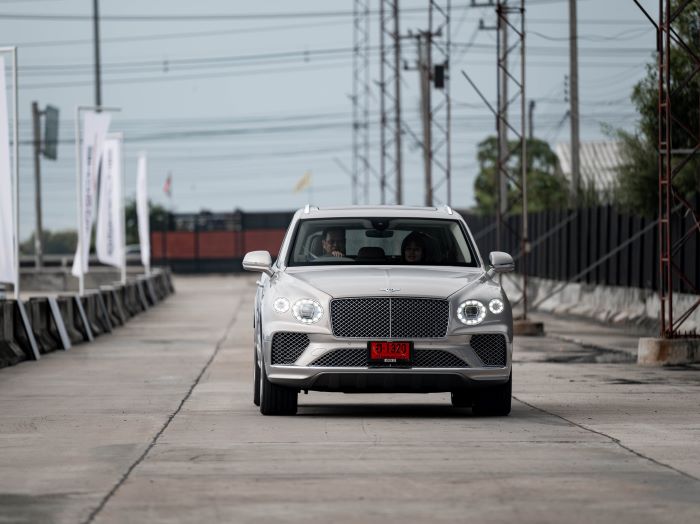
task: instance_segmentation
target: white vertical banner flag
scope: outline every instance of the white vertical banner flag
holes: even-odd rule
[[[119,267],[123,266],[124,236],[122,214],[122,193],[121,170],[122,159],[121,140],[115,137],[107,137],[103,144],[102,165],[101,170],[96,235],[96,251],[98,260],[105,264]]]
[[[82,236],[82,245],[78,245],[71,273],[75,276],[87,273],[90,247],[92,226],[95,220],[96,192],[98,177],[98,172],[102,155],[104,141],[106,137],[111,119],[111,114],[104,112],[99,113],[90,111],[85,113],[83,127],[83,141],[81,155],[80,197],[82,204],[82,211],[79,225]]]
[[[138,159],[137,178],[137,188],[136,201],[139,237],[142,263],[147,274],[150,273],[150,237],[149,216],[147,183],[147,160],[146,153],[141,152]]]
[[[10,158],[9,123],[6,88],[5,62],[4,57],[0,56],[0,282],[16,284],[17,279],[15,262],[16,250],[14,240],[15,229],[14,224],[13,201],[13,187]]]

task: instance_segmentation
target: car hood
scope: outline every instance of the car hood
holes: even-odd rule
[[[415,296],[448,297],[468,285],[477,281],[484,273],[481,268],[452,268],[430,267],[409,268],[405,267],[341,267],[336,266],[316,268],[288,268],[285,272],[287,277],[297,279],[333,297],[372,296]],[[385,291],[390,288],[394,291]]]

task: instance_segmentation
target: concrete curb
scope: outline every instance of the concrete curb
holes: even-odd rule
[[[639,341],[637,357],[637,363],[646,366],[651,366],[680,365],[700,362],[700,339],[671,339],[649,338],[640,338]]]

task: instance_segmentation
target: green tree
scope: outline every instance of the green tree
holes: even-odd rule
[[[658,68],[655,55],[653,60],[646,65],[647,75],[635,85],[631,98],[639,114],[638,129],[632,133],[619,130],[615,133],[621,142],[622,165],[618,168],[618,177],[614,195],[615,201],[623,210],[652,217],[658,210]],[[693,60],[676,44],[672,44],[670,67],[671,90],[672,94],[671,104],[675,121],[672,128],[672,148],[677,149],[692,149],[696,146],[700,132],[700,85]],[[700,55],[700,2],[691,2],[672,26],[696,56]],[[700,191],[700,159],[696,155],[680,171],[673,182],[676,191],[686,198],[691,198]],[[674,166],[683,160],[683,156],[673,157]],[[672,11],[679,7],[680,1],[672,1]]]
[[[559,168],[558,159],[547,142],[537,139],[527,139],[528,161],[527,177],[528,187],[528,210],[533,211],[565,207],[568,201],[568,185]],[[478,145],[477,157],[479,164],[480,170],[475,181],[475,197],[477,205],[477,211],[482,214],[493,214],[496,209],[497,196],[496,165],[498,150],[497,138],[492,136],[487,138]],[[519,201],[519,191],[513,182],[508,181],[508,196],[511,212],[519,212],[521,208]],[[519,175],[521,168],[520,155],[516,153],[509,159],[509,172]],[[518,146],[518,142],[512,141],[508,145],[512,151]]]
[[[74,255],[77,244],[77,234],[75,230],[62,230],[56,231],[44,230],[42,236],[42,247],[44,254],[51,255]],[[35,252],[35,232],[30,237],[20,244],[20,250],[22,254],[33,255]]]
[[[134,199],[129,199],[125,207],[126,235],[126,244],[139,244],[137,214],[136,207],[136,203]],[[154,204],[149,199],[149,213],[151,230],[158,230],[167,223],[168,215],[168,210],[164,207],[158,204]]]

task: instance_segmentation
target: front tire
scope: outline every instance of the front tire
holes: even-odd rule
[[[254,369],[253,392],[253,401],[256,406],[260,406],[260,376],[261,372],[260,370],[260,366],[258,362],[257,353],[256,349],[254,347]]]
[[[264,415],[295,415],[297,411],[298,401],[298,390],[291,388],[277,385],[268,381],[264,361],[261,366],[260,380],[259,399],[260,412]]]
[[[512,372],[507,382],[503,385],[476,390],[473,407],[473,414],[481,416],[507,416],[511,410],[512,382]]]

